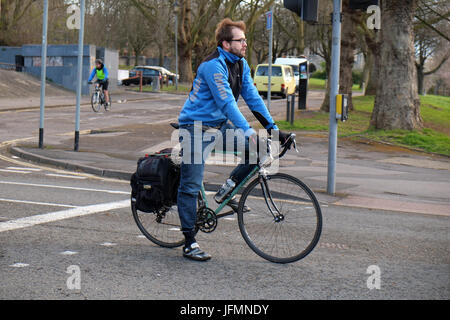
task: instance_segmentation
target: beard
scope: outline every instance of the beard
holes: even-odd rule
[[[243,58],[245,55],[246,50],[244,49],[239,50],[237,49],[231,48],[230,51],[232,53],[240,58]]]

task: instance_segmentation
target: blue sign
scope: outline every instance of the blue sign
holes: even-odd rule
[[[266,16],[266,28],[267,30],[271,30],[272,29],[273,21],[273,15],[272,11],[270,11],[265,14]]]

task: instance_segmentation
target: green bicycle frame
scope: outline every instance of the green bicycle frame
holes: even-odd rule
[[[245,178],[233,191],[220,205],[215,211],[216,215],[220,213],[222,210],[227,204],[239,191],[255,174],[260,168],[261,167],[257,166],[253,168],[253,169]],[[204,201],[206,205],[206,207],[209,207],[208,204],[206,197],[206,193],[205,190],[204,185],[202,182],[201,193]]]

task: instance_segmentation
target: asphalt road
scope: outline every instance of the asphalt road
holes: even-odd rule
[[[329,299],[450,299],[449,234],[450,221],[447,217],[349,208],[334,206],[323,206],[324,228],[318,247],[306,258],[293,264],[281,265],[270,263],[255,255],[246,245],[239,232],[236,220],[220,220],[217,230],[210,234],[200,234],[198,239],[203,248],[213,255],[213,259],[206,263],[199,263],[186,260],[181,256],[181,249],[167,249],[158,247],[142,237],[132,217],[128,203],[130,188],[126,182],[110,180],[35,166],[11,158],[7,161],[2,157],[0,168],[0,299]],[[380,270],[380,289],[368,289],[367,282],[369,277],[368,268],[374,265]],[[73,286],[70,270],[79,270],[80,290]]]
[[[286,265],[278,265],[265,261],[248,248],[241,236],[235,219],[221,219],[215,233],[199,235],[198,239],[202,247],[212,255],[213,259],[205,264],[185,260],[181,255],[181,249],[164,249],[153,244],[141,235],[132,217],[129,202],[130,187],[127,182],[107,179],[36,166],[8,156],[0,155],[0,299],[446,299],[450,299],[449,217],[362,209],[340,206],[323,206],[323,231],[319,244],[311,254],[301,261]],[[162,95],[149,95],[149,100],[113,104],[114,113],[93,113],[89,106],[82,106],[81,130],[92,130],[135,124],[166,122],[177,118],[184,96]],[[36,110],[0,112],[0,142],[18,139],[36,144],[40,113]],[[75,111],[73,107],[46,109],[45,143],[56,145],[73,135]],[[367,283],[372,267],[380,271],[380,289],[369,289]],[[72,274],[67,270],[79,270],[81,290],[72,286]],[[273,112],[283,112],[286,101],[273,99]]]

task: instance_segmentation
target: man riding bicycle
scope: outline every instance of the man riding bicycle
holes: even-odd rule
[[[179,215],[186,244],[183,248],[183,257],[199,261],[207,261],[212,257],[200,249],[195,239],[195,226],[197,214],[197,197],[202,185],[205,161],[204,151],[212,144],[204,138],[206,130],[213,128],[222,134],[223,140],[228,136],[227,131],[232,130],[237,132],[232,141],[234,148],[240,143],[245,146],[245,160],[234,169],[226,183],[216,194],[215,199],[219,202],[250,173],[255,164],[250,164],[248,160],[250,144],[256,145],[257,141],[256,134],[238,108],[237,101],[241,95],[256,118],[271,135],[278,136],[272,131],[277,131],[281,145],[286,141],[288,134],[280,132],[253,83],[249,66],[244,58],[247,46],[245,35],[246,26],[243,21],[235,22],[227,18],[218,24],[215,34],[218,48],[204,60],[198,68],[191,92],[182,109],[179,117],[180,137],[182,152],[181,175],[177,201]],[[238,201],[234,199],[227,203],[233,210],[237,212]],[[224,147],[230,142],[223,141]],[[200,162],[194,161],[200,157]],[[185,161],[188,157],[192,161]]]
[[[109,75],[108,70],[104,65],[102,60],[98,58],[95,62],[96,66],[92,71],[89,77],[88,82],[90,84],[92,83],[92,79],[96,76],[97,77],[97,81],[102,89],[104,93],[105,97],[106,106],[110,106],[108,89],[109,81],[108,77]]]

